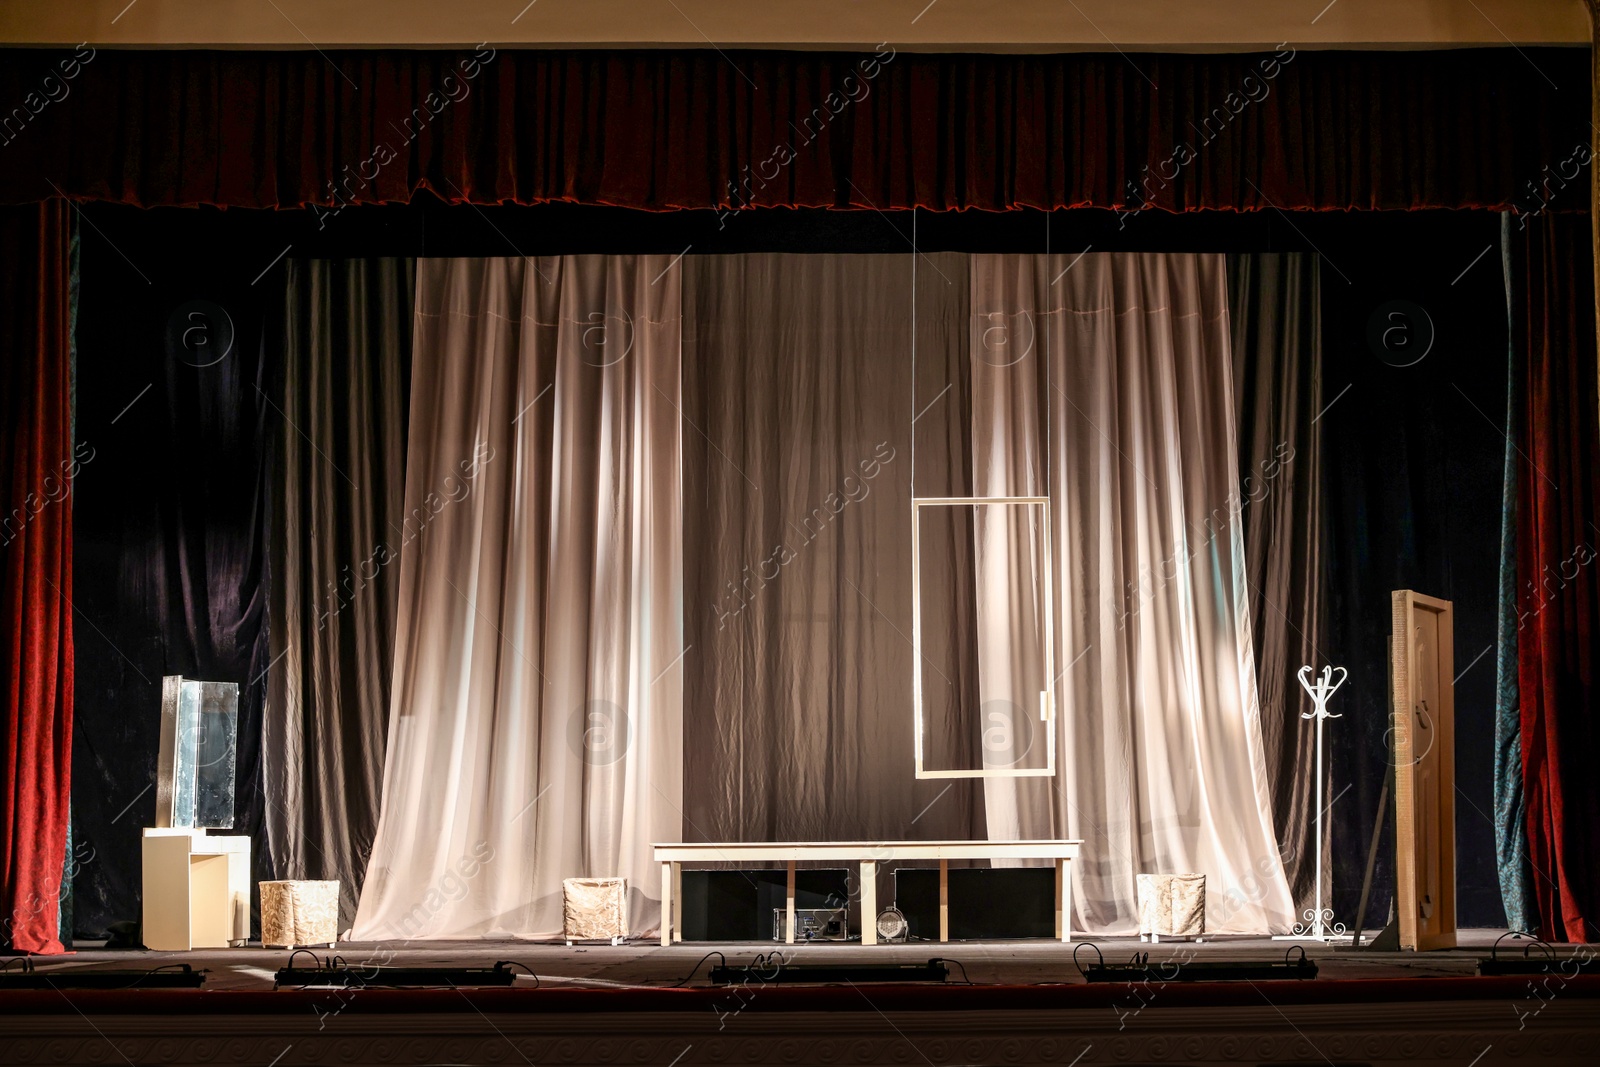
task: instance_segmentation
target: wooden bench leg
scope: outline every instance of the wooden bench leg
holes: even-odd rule
[[[949,885],[949,879],[948,860],[942,859],[939,862],[939,941],[943,943],[949,941],[949,909],[948,905]]]
[[[786,902],[786,919],[785,924],[786,930],[785,943],[790,944],[795,943],[795,924],[796,862],[790,859],[787,863]]]
[[[1061,859],[1056,862],[1056,935],[1062,943],[1071,943],[1070,926],[1071,894],[1070,867],[1070,859]]]
[[[876,862],[863,860],[860,864],[860,902],[862,937],[862,945],[872,945],[877,943],[877,935]]]

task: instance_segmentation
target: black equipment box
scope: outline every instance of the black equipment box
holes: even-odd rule
[[[1055,871],[1050,867],[1036,868],[962,868],[949,870],[949,937],[953,940],[965,940],[1055,937]],[[895,905],[906,919],[910,937],[937,941],[939,937],[939,873],[937,869],[904,867],[895,870]]]
[[[682,875],[682,935],[684,941],[770,941],[772,933],[771,910],[786,908],[787,876],[785,870],[757,869],[751,870],[683,870]],[[849,873],[843,869],[801,869],[796,871],[796,912],[806,909],[848,909],[850,905]]]
[[[849,939],[847,916],[847,908],[801,908],[797,906],[795,910],[795,941],[844,941]],[[785,941],[787,906],[773,908],[773,941]]]

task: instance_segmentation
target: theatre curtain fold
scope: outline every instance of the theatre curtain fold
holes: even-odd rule
[[[354,938],[552,937],[562,930],[562,878],[621,875],[628,880],[631,933],[646,934],[659,924],[658,878],[649,845],[682,837],[680,665],[682,658],[679,372],[681,271],[668,256],[578,256],[515,260],[421,260],[418,273],[403,527],[411,538],[399,547],[398,619],[381,814],[353,931]]]
[[[1056,588],[1058,745],[1066,757],[1056,779],[993,779],[985,783],[989,837],[1083,839],[1084,857],[1073,865],[1075,929],[1107,935],[1128,935],[1137,928],[1136,877],[1139,873],[1206,873],[1208,880],[1207,932],[1261,934],[1286,928],[1294,906],[1273,832],[1272,799],[1265,764],[1246,571],[1225,262],[1221,255],[1094,254],[1085,256],[974,256],[972,267],[972,352],[994,352],[996,330],[1010,341],[1010,358],[972,361],[975,494],[1049,496],[1058,567]]]
[[[56,953],[63,951],[58,923],[70,799],[74,661],[72,622],[72,483],[78,464],[74,451],[69,324],[70,218],[66,202],[54,200],[28,207],[0,209],[0,506],[0,676],[4,686],[0,720],[0,944],[19,952]]]
[[[351,924],[377,824],[391,692],[400,552],[417,530],[405,522],[404,503],[414,267],[408,260],[288,261],[278,404],[285,425],[273,473],[272,665],[261,737],[267,835],[278,878],[339,880],[341,931]]]
[[[285,431],[271,394],[275,353],[263,342],[262,317],[281,308],[280,275],[261,277],[223,244],[200,254],[188,243],[135,249],[144,277],[116,248],[92,206],[83,209],[82,297],[78,319],[79,431],[86,454],[74,499],[77,646],[74,729],[75,921],[83,938],[103,939],[110,924],[140,916],[140,830],[154,825],[162,676],[168,675],[239,684],[233,834],[252,837],[253,878],[273,876],[263,826],[261,727],[269,669],[270,467],[276,436]]]
[[[1528,849],[1528,829],[1523,771],[1519,677],[1519,647],[1518,516],[1519,476],[1524,462],[1519,442],[1523,435],[1520,396],[1523,361],[1516,356],[1520,346],[1515,333],[1517,299],[1512,298],[1518,280],[1513,275],[1514,218],[1501,215],[1501,261],[1506,297],[1508,352],[1506,370],[1506,433],[1503,453],[1500,546],[1498,580],[1494,744],[1494,790],[1493,803],[1497,872],[1506,924],[1510,930],[1531,931],[1537,924]]]
[[[983,839],[982,790],[973,782],[916,780],[913,761],[911,499],[914,463],[917,493],[964,495],[968,484],[965,344],[968,256],[952,255],[760,255],[692,257],[685,260],[684,459],[686,654],[684,658],[686,832],[694,841]],[[960,692],[976,691],[953,615],[942,632],[924,624],[930,657]],[[978,731],[947,717],[929,727],[937,753],[957,766],[978,766]],[[929,581],[946,582],[950,575],[934,568]]]
[[[1600,418],[1595,402],[1597,379],[1590,228],[1583,217],[1547,215],[1531,219],[1514,243],[1520,283],[1513,289],[1513,340],[1520,369],[1516,430],[1521,460],[1517,473],[1517,619],[1522,773],[1531,881],[1538,935],[1551,941],[1600,941],[1600,883],[1593,860],[1600,852],[1600,790],[1595,790],[1593,762],[1600,733],[1596,725],[1600,660]]]
[[[419,190],[473,203],[571,201],[653,209],[787,206],[1001,210],[1020,207],[1288,209],[1541,208],[1575,158],[1589,142],[1588,56],[1567,50],[1455,49],[1416,52],[1279,49],[1243,54],[905,55],[886,44],[862,54],[765,50],[363,50],[355,51],[9,50],[0,63],[0,101],[40,101],[37,112],[18,107],[0,126],[8,166],[0,173],[0,203],[64,194],[147,206],[186,204],[279,207],[408,201]],[[62,85],[61,99],[42,101],[40,84]]]
[[[1315,720],[1303,718],[1313,707],[1296,676],[1301,666],[1312,666],[1314,674],[1332,662],[1320,644],[1325,610],[1321,438],[1318,417],[1322,412],[1322,333],[1320,307],[1320,258],[1309,254],[1258,253],[1229,256],[1228,271],[1234,394],[1238,429],[1239,503],[1267,775],[1278,844],[1299,915],[1313,907],[1316,871],[1315,816],[1333,798],[1333,777],[1325,767],[1323,796],[1314,798]],[[1331,898],[1331,819],[1324,819],[1324,907]]]

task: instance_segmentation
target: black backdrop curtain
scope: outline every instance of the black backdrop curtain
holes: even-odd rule
[[[984,838],[982,783],[914,779],[907,680],[912,671],[910,539],[911,430],[918,407],[917,493],[936,496],[966,482],[968,268],[965,256],[943,255],[689,257],[685,259],[683,379],[684,421],[684,591],[684,832],[689,840],[828,840],[844,825],[865,839]],[[918,260],[916,321],[918,388],[913,396],[911,368],[913,260]],[[981,766],[981,752],[952,751],[947,766]]]
[[[1301,717],[1312,705],[1295,675],[1304,664],[1318,672],[1331,661],[1319,642],[1324,638],[1325,559],[1322,506],[1322,322],[1320,312],[1320,262],[1317,256],[1300,253],[1254,253],[1228,257],[1242,518],[1263,738],[1273,815],[1286,877],[1300,916],[1313,905],[1316,858],[1313,818],[1332,796],[1331,776],[1324,777],[1325,795],[1314,798],[1315,722]],[[1324,906],[1331,885],[1324,821]]]
[[[54,194],[154,205],[294,206],[408,201],[417,189],[475,203],[567,201],[658,209],[758,205],[961,208],[1072,207],[1399,209],[1530,206],[1552,191],[1589,137],[1589,57],[1585,50],[1504,48],[1410,52],[1296,51],[1288,44],[1275,54],[936,55],[742,51],[217,51],[9,50],[0,55],[0,100],[35,100],[46,75],[69,90],[6,128],[0,203],[37,200]]]
[[[267,399],[262,324],[273,277],[251,284],[261,265],[241,262],[230,246],[157,242],[118,247],[100,229],[85,227],[78,333],[80,439],[94,444],[96,458],[83,466],[75,492],[76,643],[79,650],[73,742],[73,817],[79,852],[93,857],[79,864],[74,882],[77,931],[84,937],[103,937],[109,923],[140,917],[140,831],[153,823],[161,677],[172,674],[240,684],[234,833],[254,836],[257,877],[271,877],[270,858],[263,854],[260,734],[268,662],[266,516],[271,441],[279,423]]]
[[[1325,328],[1322,429],[1326,472],[1328,635],[1322,649],[1351,673],[1329,710],[1344,715],[1324,727],[1336,787],[1329,799],[1336,915],[1348,924],[1355,917],[1379,796],[1389,770],[1391,734],[1388,662],[1391,591],[1406,588],[1453,601],[1456,652],[1457,844],[1458,919],[1463,928],[1503,924],[1494,844],[1493,791],[1498,574],[1507,346],[1503,280],[1494,260],[1501,240],[1497,218],[1479,216],[1451,224],[1419,219],[1408,240],[1390,243],[1381,254],[1361,255],[1353,244],[1325,242],[1321,277]],[[1367,922],[1382,925],[1394,888],[1393,801],[1392,794]]]
[[[416,532],[403,516],[415,264],[401,259],[288,261],[276,417],[283,422],[273,480],[271,675],[262,739],[266,824],[277,877],[339,880],[341,931],[351,924],[377,825],[387,733],[401,547]]]

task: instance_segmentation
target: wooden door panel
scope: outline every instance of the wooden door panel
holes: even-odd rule
[[[1397,899],[1401,947],[1419,950],[1455,947],[1456,941],[1454,809],[1453,676],[1453,632],[1451,603],[1405,590],[1394,592],[1391,649],[1396,809]]]

